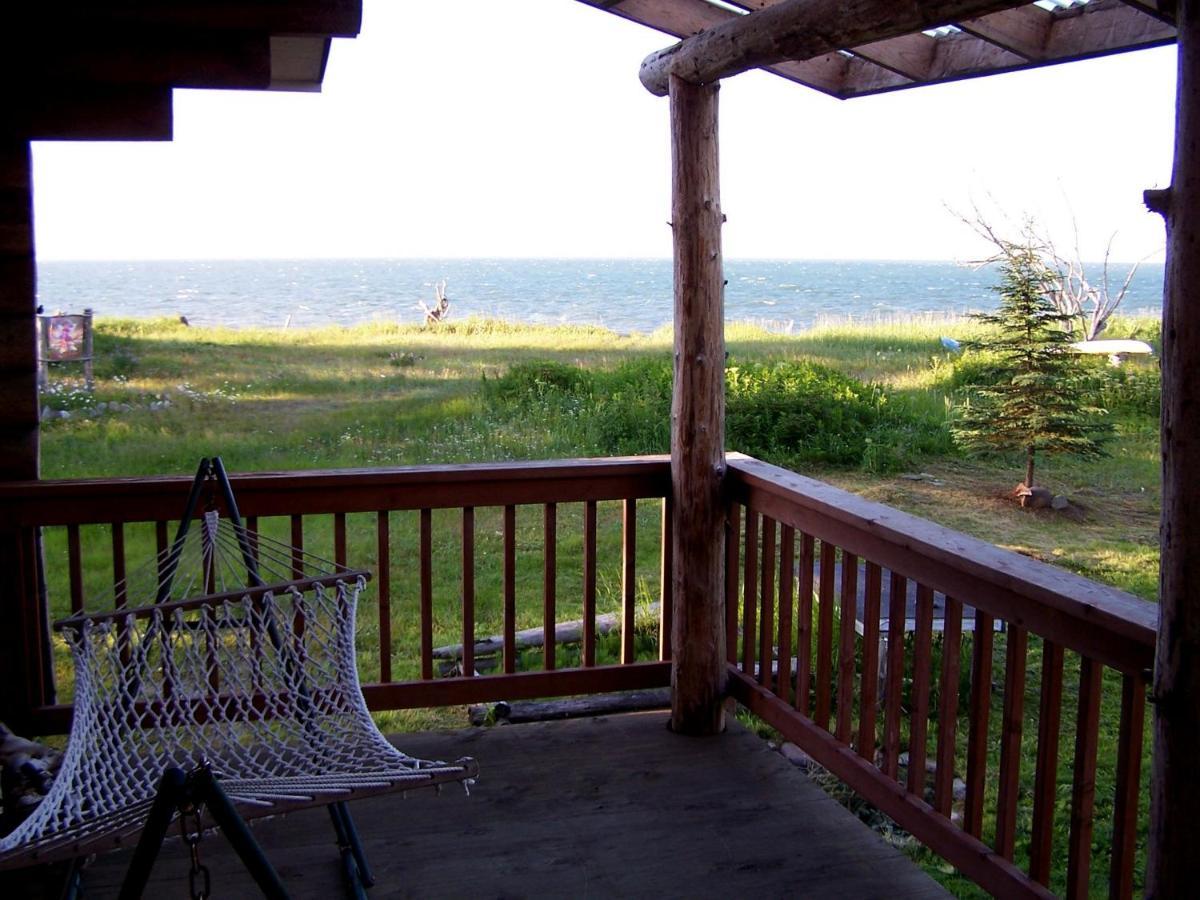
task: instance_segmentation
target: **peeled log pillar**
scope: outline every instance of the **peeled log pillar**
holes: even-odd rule
[[[1164,215],[1167,229],[1166,275],[1164,285],[1162,371],[1162,503],[1159,631],[1152,694],[1155,704],[1150,844],[1146,884],[1147,897],[1189,897],[1200,883],[1199,829],[1195,815],[1200,806],[1200,779],[1196,776],[1195,759],[1200,743],[1200,547],[1200,149],[1196,145],[1200,138],[1200,0],[1185,0],[1178,5],[1178,71],[1175,155],[1171,189],[1147,193],[1147,204]]]
[[[674,373],[671,456],[673,506],[672,730],[685,735],[718,734],[724,727],[723,699],[726,676],[724,652],[723,480],[725,472],[724,439],[724,393],[723,273],[720,236],[723,219],[719,196],[717,103],[718,84],[698,85],[670,76],[670,105],[672,144],[672,220],[674,239]]]

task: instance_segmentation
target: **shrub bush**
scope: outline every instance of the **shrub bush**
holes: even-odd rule
[[[812,465],[862,468],[878,472],[896,471],[923,456],[949,452],[952,448],[944,424],[944,407],[921,406],[825,367],[805,362],[733,364],[727,368],[726,446],[792,469]],[[581,427],[581,453],[608,454],[664,453],[669,451],[672,368],[669,359],[648,356],[607,371],[590,371],[547,360],[516,365],[500,378],[488,383],[487,394],[494,409],[526,414],[539,406],[548,416],[573,415]]]

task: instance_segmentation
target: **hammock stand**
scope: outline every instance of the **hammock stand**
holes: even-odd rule
[[[218,825],[266,896],[287,897],[285,888],[246,825],[246,820],[319,805],[328,806],[350,894],[362,898],[373,879],[345,800],[453,781],[469,786],[479,769],[469,757],[449,763],[412,758],[395,749],[378,731],[366,707],[357,677],[354,636],[356,601],[370,574],[335,564],[244,528],[220,457],[201,460],[174,543],[140,572],[152,604],[132,608],[135,575],[118,584],[108,612],[74,614],[53,626],[68,639],[75,664],[75,710],[69,742],[58,777],[34,813],[0,841],[0,870],[71,858],[124,846],[141,832],[120,896],[140,897],[169,826],[178,818],[189,844],[205,829]],[[207,873],[193,855],[193,894],[207,895]],[[207,508],[197,529],[190,528],[202,495],[207,493]],[[216,512],[218,487],[227,516]]]

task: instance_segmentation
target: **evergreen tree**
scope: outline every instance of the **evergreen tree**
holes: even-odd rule
[[[975,315],[976,319],[995,327],[998,333],[985,344],[972,342],[973,349],[986,349],[998,358],[993,382],[981,388],[951,427],[955,440],[966,449],[987,452],[1024,451],[1026,459],[1025,487],[1033,489],[1035,455],[1063,453],[1089,457],[1103,456],[1103,442],[1111,433],[1111,426],[1100,418],[1106,411],[1085,405],[1082,370],[1069,347],[1074,338],[1063,326],[1072,316],[1058,311],[1049,293],[1054,275],[1045,266],[1031,236],[1023,244],[1010,245],[1001,264],[1000,307],[995,313]]]

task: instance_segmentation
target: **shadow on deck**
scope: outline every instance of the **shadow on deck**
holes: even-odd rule
[[[923,897],[946,896],[940,887],[762,742],[733,721],[725,736],[709,740],[676,737],[667,731],[665,713],[655,712],[486,729],[403,735],[399,741],[406,753],[429,758],[477,757],[482,775],[468,798],[457,786],[361,800],[351,806],[377,878],[371,896],[455,897],[718,896]],[[309,810],[257,823],[254,830],[295,898],[342,897],[338,857],[325,810]],[[214,896],[255,896],[256,890],[220,836],[204,838],[201,853],[212,872]],[[182,843],[175,837],[165,845],[147,895],[187,896],[187,863]],[[128,861],[128,852],[101,857],[84,871],[84,889],[89,898],[115,896]]]

